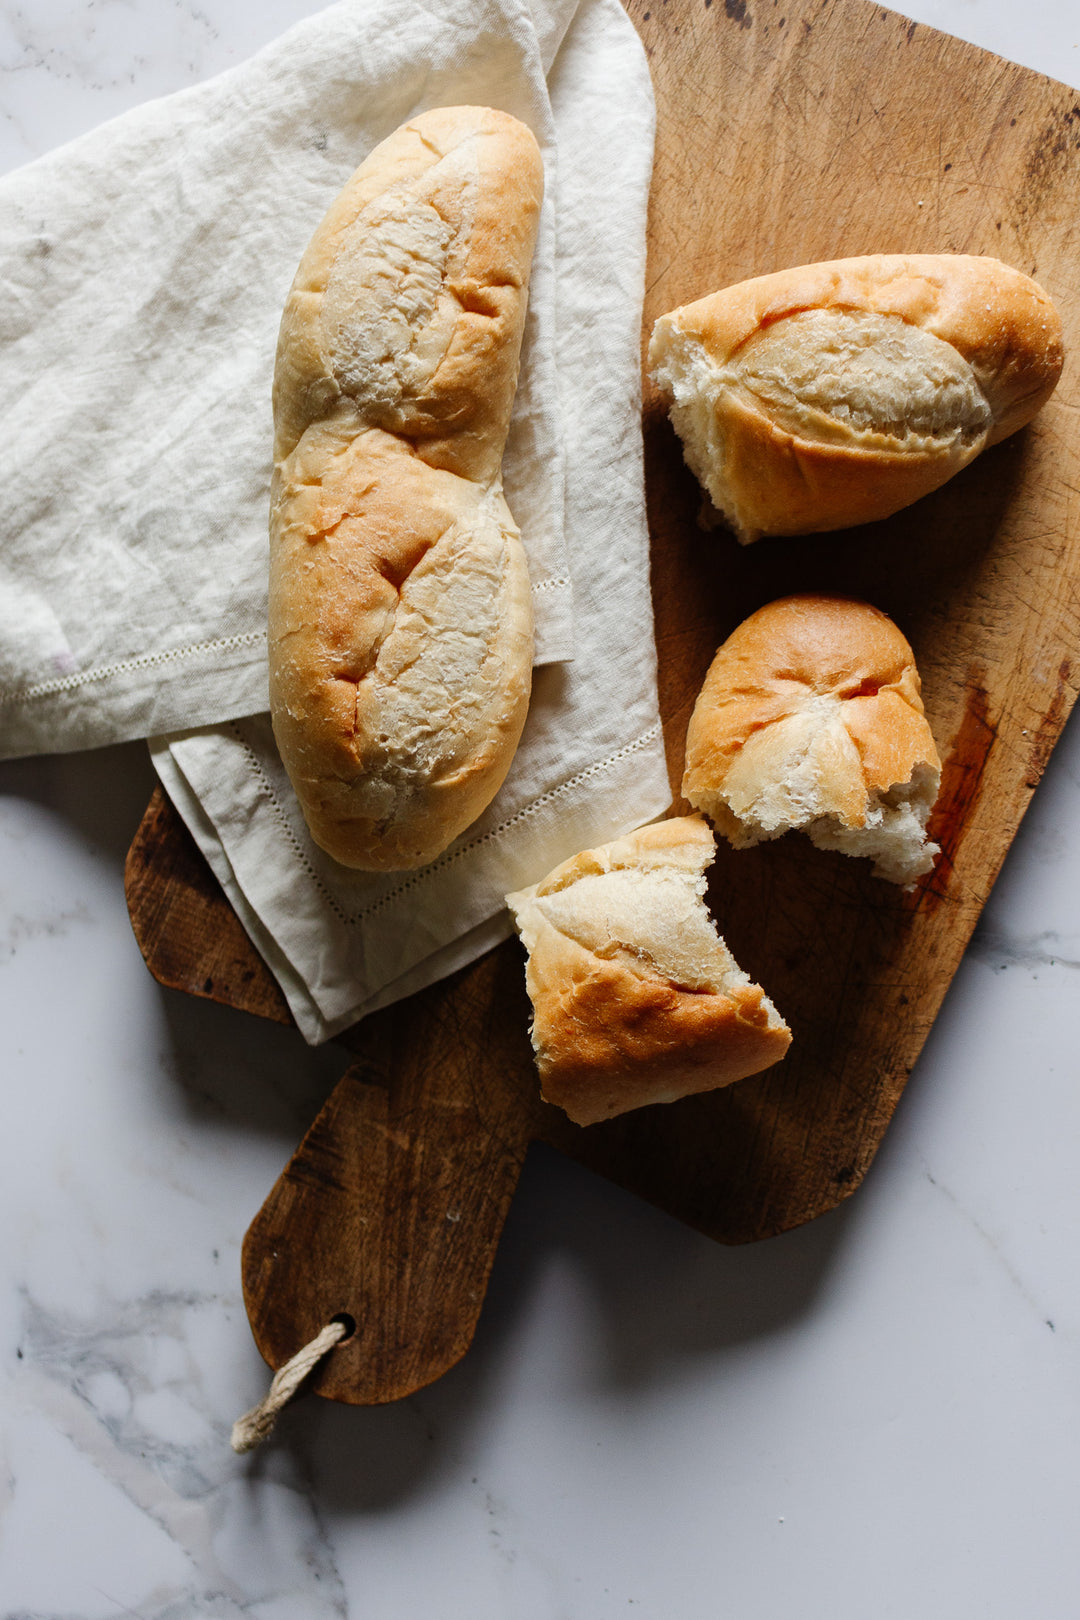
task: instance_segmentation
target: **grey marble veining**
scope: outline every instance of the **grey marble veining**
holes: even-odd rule
[[[459,1369],[409,1401],[371,1412],[301,1403],[267,1451],[237,1460],[225,1445],[229,1424],[266,1384],[238,1300],[238,1245],[246,1225],[339,1060],[222,1009],[160,994],[146,975],[129,934],[119,885],[124,828],[146,782],[135,748],[111,751],[118,827],[107,844],[101,805],[78,806],[108,780],[76,757],[53,763],[46,795],[2,803],[0,849],[4,902],[42,923],[62,910],[81,919],[64,933],[31,927],[0,968],[9,1045],[0,1108],[5,1255],[0,1307],[0,1613],[46,1617],[349,1616],[592,1620],[637,1611],[657,1619],[712,1617],[718,1590],[738,1615],[762,1620],[806,1592],[829,1592],[832,1616],[862,1620],[855,1598],[910,1544],[932,1548],[933,1590],[913,1565],[893,1568],[903,1614],[963,1615],[972,1547],[981,1559],[976,1594],[1066,1620],[1063,1559],[1035,1555],[1047,1538],[1064,1548],[1076,1504],[1070,1441],[1080,1311],[1073,1286],[1076,1203],[1071,1145],[1079,1119],[1071,1018],[1048,1016],[1072,970],[999,974],[975,955],[963,967],[870,1180],[845,1210],[771,1245],[726,1251],[547,1153],[531,1163],[509,1223],[477,1342]],[[849,1577],[837,1603],[832,1574],[841,1559]],[[64,985],[66,1018],[56,1019],[56,985]]]
[[[182,89],[243,60],[295,22],[321,9],[319,0],[263,0],[259,5],[145,0],[0,0],[0,172],[25,162],[148,99]]]
[[[281,1448],[268,1458],[259,1483],[267,1510],[278,1497],[287,1509],[279,1515],[272,1546],[251,1553],[251,1507],[246,1479],[227,1450],[228,1425],[207,1401],[214,1388],[203,1358],[215,1349],[216,1323],[226,1321],[221,1295],[178,1295],[152,1290],[124,1307],[106,1301],[101,1321],[65,1320],[26,1301],[21,1392],[111,1489],[162,1533],[177,1571],[172,1580],[138,1596],[138,1613],[164,1616],[188,1612],[227,1615],[251,1615],[283,1595],[317,1617],[346,1613],[332,1553],[319,1527],[308,1483],[297,1471],[291,1452]],[[117,1514],[116,1503],[90,1499],[81,1511],[101,1518],[104,1529]]]
[[[341,1052],[310,1053],[287,1032],[157,989],[139,960],[122,903],[122,858],[152,780],[139,748],[0,766],[0,1614],[7,1620],[236,1620],[615,1620],[774,1620],[779,1613],[803,1620],[1075,1620],[1080,1306],[1076,1282],[1080,898],[1080,728],[1074,719],[1053,758],[869,1179],[855,1200],[822,1221],[765,1245],[726,1251],[546,1151],[531,1157],[502,1244],[476,1343],[458,1369],[410,1400],[370,1411],[300,1402],[268,1449],[239,1460],[226,1447],[230,1422],[266,1388],[239,1298],[239,1247],[249,1219],[346,1060]],[[0,167],[12,167],[140,101],[227,67],[316,5],[228,0],[0,0]],[[1056,2],[1022,13],[1002,0],[925,0],[920,16],[1075,82],[1076,10]]]

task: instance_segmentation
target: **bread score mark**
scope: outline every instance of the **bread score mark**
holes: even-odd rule
[[[739,347],[739,369],[727,368],[719,385],[744,389],[780,430],[821,443],[846,443],[854,433],[862,446],[894,447],[903,454],[920,454],[961,441],[967,446],[982,445],[993,423],[993,412],[974,370],[952,345],[898,316],[845,308],[806,311],[781,318]]]

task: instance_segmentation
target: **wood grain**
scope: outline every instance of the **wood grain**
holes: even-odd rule
[[[520,954],[503,951],[411,998],[408,1040],[395,1009],[373,1015],[364,1024],[363,1056],[339,1083],[248,1230],[242,1260],[244,1290],[256,1343],[269,1364],[277,1368],[340,1313],[355,1320],[356,1332],[316,1371],[311,1386],[320,1394],[359,1405],[392,1400],[434,1380],[462,1357],[473,1336],[500,1234],[534,1127],[535,1098]]]
[[[260,1347],[275,1366],[339,1309],[361,1323],[318,1387],[342,1400],[385,1401],[435,1376],[466,1348],[526,1140],[536,1135],[718,1239],[733,1243],[775,1234],[836,1206],[865,1175],[1076,693],[1080,562],[1079,246],[1080,98],[1060,85],[859,0],[629,0],[654,73],[658,115],[644,335],[659,312],[731,281],[798,263],[870,251],[991,252],[1041,279],[1060,306],[1070,355],[1060,390],[1031,429],[989,452],[938,493],[886,522],[843,534],[738,547],[730,537],[697,529],[699,494],[655,393],[645,386],[644,437],[661,702],[672,783],[679,783],[685,724],[713,650],[746,613],[785,591],[819,588],[861,595],[892,613],[914,645],[946,771],[931,831],[944,848],[935,873],[911,896],[871,878],[862,864],[793,837],[743,853],[720,849],[709,892],[714,912],[739,962],[765,985],[796,1034],[790,1056],[774,1071],[726,1090],[581,1131],[535,1101],[518,946],[511,943],[429,992],[363,1023],[346,1038],[357,1059],[257,1217],[244,1252],[247,1301]],[[135,930],[152,969],[166,982],[280,1018],[281,998],[191,848],[179,851],[176,816],[156,798],[128,863]]]
[[[230,1005],[282,1023],[292,1023],[286,1000],[262,958],[258,955],[195,842],[160,786],[154,791],[125,862],[125,890],[129,914],[137,943],[154,976],[165,986]]]

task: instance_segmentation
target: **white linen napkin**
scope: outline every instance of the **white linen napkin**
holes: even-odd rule
[[[315,1042],[473,958],[511,931],[503,899],[581,847],[619,835],[663,812],[670,800],[657,705],[640,440],[639,337],[654,104],[643,49],[618,0],[534,0],[342,0],[227,75],[125,117],[14,177],[21,293],[0,243],[0,272],[10,291],[0,324],[12,333],[33,409],[8,412],[20,485],[0,630],[0,728],[4,753],[55,750],[156,732],[151,751],[162,780],[283,989],[303,1034]],[[505,484],[527,542],[542,649],[525,735],[506,783],[487,813],[431,866],[413,874],[348,873],[313,845],[277,755],[265,709],[265,591],[270,372],[279,311],[301,250],[335,192],[375,143],[410,115],[434,104],[498,104],[531,124],[545,154],[546,200]],[[27,232],[33,227],[59,265],[55,320]],[[103,333],[70,358],[63,344],[95,311]]]
[[[348,0],[304,21],[247,62],[202,85],[141,106],[0,180],[0,535],[0,757],[82,748],[235,717],[266,707],[267,523],[271,451],[270,386],[280,313],[300,255],[326,208],[367,152],[410,115],[432,105],[475,102],[498,106],[527,122],[541,143],[549,185],[534,268],[521,376],[504,472],[505,491],[525,541],[534,590],[538,663],[573,656],[571,592],[563,538],[562,436],[554,361],[554,203],[558,160],[545,76],[575,10],[575,0],[431,0]]]
[[[574,661],[537,671],[526,730],[508,779],[488,812],[441,857],[420,872],[378,875],[345,872],[311,841],[273,744],[266,715],[154,741],[151,751],[161,778],[283,989],[304,1036],[318,1041],[470,960],[511,932],[503,897],[583,847],[612,838],[663,812],[670,799],[657,706],[640,439],[640,315],[653,108],[647,69],[637,37],[616,0],[582,0],[547,79],[557,143],[555,353],[566,453],[565,519],[576,628]]]

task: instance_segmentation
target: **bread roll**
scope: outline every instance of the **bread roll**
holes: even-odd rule
[[[542,164],[535,139],[521,123],[498,111],[466,107],[425,112],[376,148],[334,202],[303,256],[283,313],[274,380],[275,462],[272,491],[269,643],[271,708],[279,749],[316,842],[345,866],[376,870],[418,867],[432,860],[485,809],[504,779],[524,725],[531,682],[533,608],[523,547],[501,491],[500,467],[516,382],[530,271],[542,194]]]
[[[671,415],[689,465],[740,541],[842,528],[883,518],[942,485],[981,451],[1028,423],[1052,392],[1062,367],[1061,323],[1051,300],[1033,280],[992,258],[945,254],[867,256],[795,268],[741,283],[673,311],[656,321],[649,350],[652,376],[672,401]]]
[[[940,784],[940,761],[923,708],[920,681],[909,644],[887,615],[860,601],[821,595],[799,595],[775,601],[747,618],[720,648],[708,672],[688,727],[683,794],[739,849],[775,838],[792,828],[805,830],[817,846],[875,859],[874,875],[906,886],[931,869],[938,847],[926,841],[925,827]]]
[[[725,1086],[778,1062],[791,1042],[790,1032],[762,990],[741,971],[717,932],[704,903],[705,869],[715,854],[714,837],[700,816],[664,821],[565,861],[538,884],[507,897],[527,951],[526,984],[533,1007],[532,1038],[545,1099],[561,1107],[577,1124],[591,1124],[635,1108]]]

